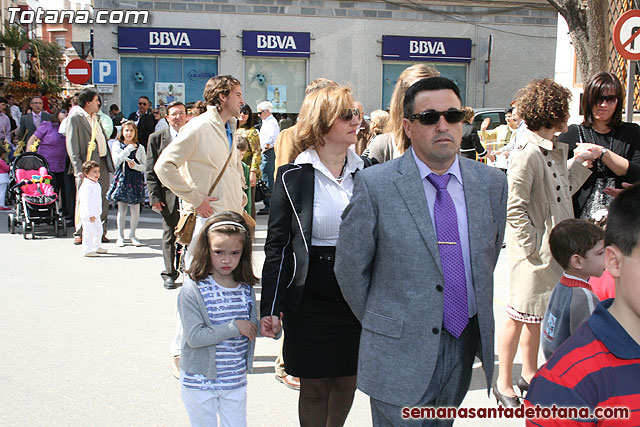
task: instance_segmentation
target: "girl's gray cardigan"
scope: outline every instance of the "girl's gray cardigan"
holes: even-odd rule
[[[183,338],[180,362],[180,368],[186,372],[203,375],[210,379],[216,379],[216,344],[230,338],[241,336],[235,321],[230,322],[220,325],[213,325],[209,318],[203,298],[196,284],[189,276],[185,276],[185,280],[178,296],[178,308],[183,328]],[[255,340],[248,343],[247,358],[247,372],[252,374],[252,364],[255,346]],[[255,293],[252,287],[251,291],[252,305],[250,316],[250,321],[257,324],[257,318]]]

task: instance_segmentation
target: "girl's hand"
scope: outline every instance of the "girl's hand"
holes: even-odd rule
[[[280,332],[281,328],[281,320],[284,313],[280,313],[280,317],[274,316],[266,316],[260,319],[261,334],[262,336],[271,338],[275,338],[278,333]]]
[[[252,171],[250,173],[250,187],[255,187],[257,182],[256,172]]]
[[[131,168],[133,168],[136,164],[136,162],[132,160],[127,159],[127,165]]]
[[[235,320],[236,324],[241,335],[245,336],[251,341],[255,340],[257,333],[257,325],[250,321],[246,320]]]

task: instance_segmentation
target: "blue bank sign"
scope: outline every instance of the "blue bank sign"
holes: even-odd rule
[[[308,58],[310,55],[310,33],[286,32],[243,31],[243,55],[248,56],[264,56],[287,57],[295,57]]]
[[[439,38],[417,37],[395,36],[383,36],[382,60],[419,61],[448,62],[470,62],[472,44],[470,39],[452,38]]]
[[[220,30],[186,29],[118,27],[118,48],[120,53],[142,53],[165,54],[196,55],[220,55]]]

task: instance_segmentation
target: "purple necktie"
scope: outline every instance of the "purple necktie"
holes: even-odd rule
[[[434,217],[439,250],[444,279],[444,327],[454,338],[459,338],[468,323],[468,307],[466,278],[464,261],[461,248],[456,209],[447,187],[452,174],[439,175],[432,173],[427,176],[427,180],[436,188],[437,192],[434,207]]]
[[[39,115],[33,114],[33,120],[35,128],[37,129],[41,123],[41,117]]]

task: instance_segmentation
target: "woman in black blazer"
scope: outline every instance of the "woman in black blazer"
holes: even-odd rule
[[[361,119],[348,88],[342,87],[327,87],[307,95],[302,105],[297,124],[297,142],[303,151],[294,162],[279,168],[272,196],[267,239],[265,245],[266,256],[262,276],[261,313],[261,331],[264,336],[274,336],[279,331],[281,318],[285,331],[283,351],[286,373],[300,378],[299,417],[301,426],[343,426],[351,406],[355,390],[360,324],[342,296],[333,271],[335,248],[342,212],[349,202],[353,188],[353,174],[363,167],[363,161],[348,147],[357,141],[357,132]]]

